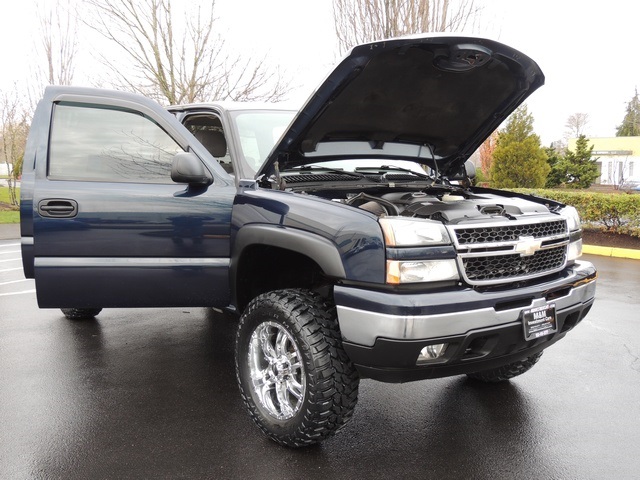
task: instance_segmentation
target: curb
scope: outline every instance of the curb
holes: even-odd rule
[[[588,254],[612,257],[621,258],[640,260],[640,250],[622,248],[610,247],[597,246],[589,245],[583,245],[582,250],[583,254]]]
[[[16,240],[20,239],[21,234],[20,233],[20,223],[11,223],[9,224],[0,224],[0,240]]]

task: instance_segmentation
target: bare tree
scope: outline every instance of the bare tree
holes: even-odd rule
[[[216,19],[214,15],[214,1],[205,7],[198,3],[182,18],[174,13],[171,0],[86,0],[92,6],[95,16],[89,25],[103,35],[133,64],[133,69],[123,69],[121,64],[103,54],[103,61],[117,76],[116,85],[172,104],[196,102],[215,99],[280,101],[289,91],[289,85],[282,80],[278,71],[269,69],[265,66],[264,59],[256,61],[250,57],[235,57],[226,53],[224,40],[215,33]]]
[[[40,67],[41,72],[39,75],[41,83],[56,85],[68,85],[72,83],[75,69],[74,62],[78,50],[77,37],[77,19],[74,11],[71,7],[69,0],[59,0],[53,4],[44,2],[38,5],[38,17],[41,35],[39,46],[46,60],[46,67]]]
[[[485,179],[488,180],[490,177],[491,168],[493,160],[493,153],[496,147],[497,143],[498,135],[498,131],[496,130],[483,142],[479,148],[480,163],[480,167]]]
[[[416,33],[432,32],[461,31],[471,26],[481,11],[474,0],[333,0],[335,26],[339,44],[340,51],[344,53],[357,44]]]
[[[631,163],[628,155],[623,156],[625,157],[610,158],[608,162],[607,179],[607,183],[614,186],[615,191],[625,187],[629,180],[629,172],[631,168]]]
[[[15,92],[1,93],[0,100],[0,157],[5,164],[9,175],[8,181],[10,203],[13,205],[18,205],[18,199],[16,191],[16,185],[19,174],[18,166],[21,165],[22,160],[29,128],[28,123],[28,117],[26,111],[22,106]]]
[[[565,135],[563,138],[555,140],[551,142],[549,147],[550,151],[555,153],[561,156],[565,155],[568,148],[568,137]]]
[[[586,128],[589,122],[589,115],[586,113],[574,113],[568,117],[565,125],[569,138],[577,138],[581,136],[586,134]]]

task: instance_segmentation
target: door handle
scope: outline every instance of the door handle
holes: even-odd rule
[[[38,204],[38,212],[42,217],[55,218],[71,218],[76,216],[78,212],[78,206],[77,201],[65,199],[46,199],[40,201]]]

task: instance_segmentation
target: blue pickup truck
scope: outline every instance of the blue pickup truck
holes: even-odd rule
[[[60,308],[69,319],[93,318],[105,307],[221,307],[237,313],[236,370],[242,399],[251,417],[267,436],[284,445],[298,447],[321,441],[338,430],[353,416],[360,378],[401,382],[465,374],[478,381],[503,382],[532,368],[546,348],[562,338],[585,317],[595,299],[596,269],[581,259],[581,224],[575,208],[545,199],[474,186],[470,155],[545,79],[537,64],[525,55],[497,42],[481,38],[441,35],[397,39],[356,46],[298,111],[273,105],[209,103],[164,107],[145,97],[123,92],[71,87],[47,87],[35,113],[25,153],[21,195],[21,233],[25,276],[35,278],[38,302],[41,308]]]

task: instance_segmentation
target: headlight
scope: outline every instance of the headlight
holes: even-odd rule
[[[582,239],[578,239],[578,240],[570,243],[568,247],[567,258],[570,261],[575,260],[581,256],[582,254]]]
[[[429,220],[415,219],[409,219],[402,217],[384,217],[379,220],[384,235],[386,247],[423,247],[443,245],[452,245],[446,228],[440,223]],[[412,260],[388,260],[386,281],[390,284],[398,284],[445,281],[460,280],[455,259],[414,259]]]
[[[567,221],[569,231],[579,230],[581,226],[581,223],[579,215],[576,209],[572,206],[568,206],[561,210],[561,214]]]
[[[440,259],[436,260],[417,260],[407,261],[387,260],[387,283],[396,285],[399,284],[458,280],[459,276],[455,259]]]
[[[386,245],[392,247],[417,246],[442,245],[451,243],[447,232],[444,226],[440,223],[427,220],[422,220],[408,219],[396,217],[386,217],[379,220],[384,236]]]
[[[561,210],[561,214],[567,221],[568,228],[570,232],[577,232],[572,235],[571,236],[573,240],[568,246],[567,257],[568,261],[572,261],[578,258],[582,255],[582,245],[581,232],[578,232],[581,228],[581,223],[579,215],[576,209],[570,205]]]

